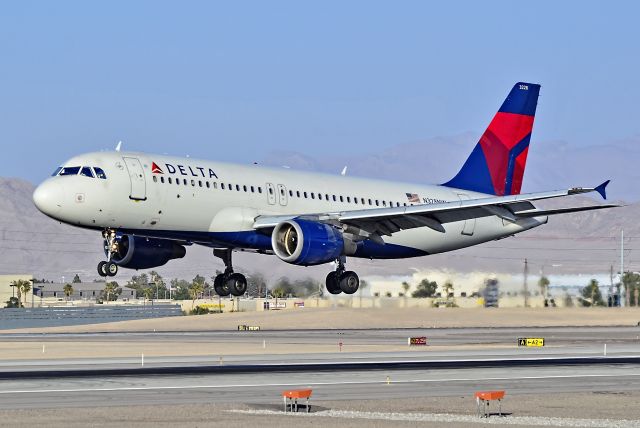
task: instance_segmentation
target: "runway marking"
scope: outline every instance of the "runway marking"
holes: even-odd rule
[[[325,417],[349,419],[359,419],[393,421],[409,421],[451,423],[462,423],[502,425],[545,426],[568,427],[582,427],[623,428],[640,427],[638,421],[619,419],[587,419],[532,416],[517,416],[482,418],[475,416],[467,415],[436,413],[411,413],[371,412],[336,410],[329,410],[310,413],[298,413],[292,412],[286,413],[268,410],[229,410],[228,413],[234,413],[252,415],[265,415],[299,417]]]
[[[304,385],[311,386],[348,385],[387,384],[386,380],[378,381],[350,381],[328,382],[313,382],[254,384],[209,385],[157,386],[123,387],[101,388],[80,388],[56,389],[12,390],[0,391],[0,394],[35,394],[58,393],[137,391],[204,389],[248,388],[265,387],[287,387]],[[635,377],[640,377],[640,373],[633,373],[620,375],[604,374],[562,375],[534,376],[511,377],[469,378],[437,379],[415,379],[394,381],[390,381],[391,384],[434,383],[460,382],[495,381],[522,380],[564,379],[575,378]]]

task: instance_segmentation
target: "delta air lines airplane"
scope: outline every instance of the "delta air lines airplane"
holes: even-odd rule
[[[114,276],[119,268],[144,269],[165,265],[170,260],[184,257],[187,247],[195,244],[209,247],[226,265],[225,272],[215,278],[214,289],[220,296],[243,296],[247,287],[245,276],[232,270],[233,251],[250,251],[275,256],[287,263],[304,266],[335,262],[337,267],[326,276],[326,288],[332,294],[355,293],[359,286],[358,274],[345,268],[346,257],[385,259],[416,257],[445,252],[511,236],[545,224],[549,215],[613,207],[601,205],[554,209],[537,209],[534,201],[596,191],[604,198],[607,181],[596,187],[520,194],[540,86],[521,82],[515,85],[457,175],[442,185],[426,185],[305,172],[251,165],[243,165],[122,151],[89,153],[74,157],[66,162],[35,190],[33,198],[38,209],[51,218],[74,226],[102,231],[106,260],[99,263],[97,272],[103,276]]]

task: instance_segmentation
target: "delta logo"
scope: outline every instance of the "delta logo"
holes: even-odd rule
[[[210,168],[186,166],[184,165],[175,165],[167,163],[164,164],[164,171],[159,165],[152,161],[151,172],[154,174],[165,174],[165,169],[168,174],[175,175],[210,178],[214,178],[218,179],[218,177],[214,170]]]

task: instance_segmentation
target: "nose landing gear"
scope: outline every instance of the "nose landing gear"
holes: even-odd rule
[[[108,229],[103,231],[102,235],[104,239],[105,243],[105,251],[107,254],[107,261],[102,261],[98,264],[97,269],[99,275],[103,277],[111,276],[112,277],[116,275],[118,271],[118,265],[111,261],[112,255],[118,251],[118,243],[116,239],[116,231],[112,229]]]
[[[337,260],[338,266],[335,271],[329,273],[326,278],[326,286],[328,293],[336,295],[342,292],[346,294],[353,294],[359,289],[359,279],[356,273],[352,271],[346,271],[344,264],[346,259],[345,257],[342,257]]]
[[[247,289],[247,281],[245,276],[239,273],[234,273],[232,265],[232,249],[213,249],[214,256],[221,258],[225,265],[225,272],[216,276],[214,279],[214,290],[219,296],[224,297],[231,295],[236,296],[241,296],[245,294]]]

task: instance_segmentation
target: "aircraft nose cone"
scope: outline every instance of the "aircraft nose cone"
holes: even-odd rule
[[[62,207],[63,191],[61,184],[54,181],[46,181],[38,186],[33,193],[33,201],[37,208],[46,215],[54,216]]]

